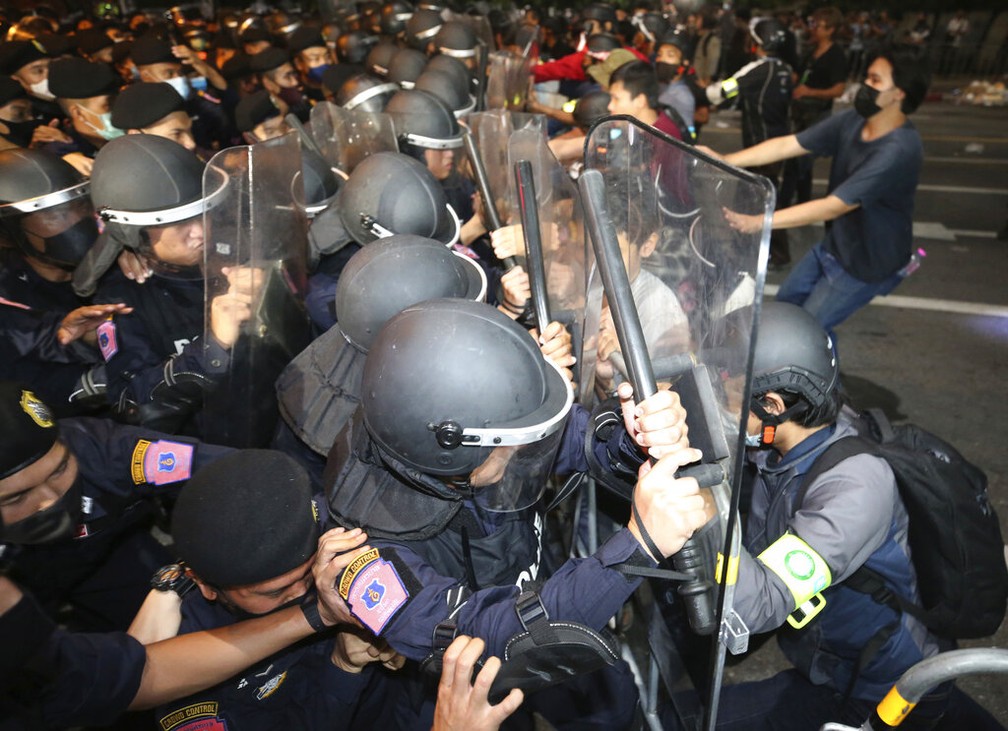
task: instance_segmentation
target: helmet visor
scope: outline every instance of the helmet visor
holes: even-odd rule
[[[472,498],[478,506],[493,512],[509,512],[518,511],[532,506],[541,498],[562,437],[562,430],[557,430],[545,438],[530,444],[494,447],[484,462],[474,469],[461,487],[472,491]]]

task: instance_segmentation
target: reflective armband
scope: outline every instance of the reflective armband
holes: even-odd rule
[[[727,562],[728,566],[727,574],[723,582],[727,585],[733,585],[737,583],[739,568],[739,556],[731,556]],[[725,561],[725,557],[720,551],[717,555],[717,559],[715,571],[715,581],[720,584],[722,581],[722,577]]]
[[[721,88],[724,99],[732,99],[738,94],[739,88],[738,82],[734,77],[721,81]]]
[[[565,112],[573,114],[575,110],[577,105],[577,101],[575,98],[564,103],[561,108]]]
[[[831,584],[832,578],[829,567],[819,554],[800,538],[794,534],[786,533],[756,557],[762,562],[783,581],[793,596],[795,609],[802,607],[813,597]]]

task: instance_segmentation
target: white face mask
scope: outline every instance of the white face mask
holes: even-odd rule
[[[29,86],[30,90],[33,95],[42,99],[53,101],[55,97],[49,90],[48,78],[46,78],[41,81]]]
[[[761,434],[752,435],[747,433],[745,439],[745,446],[749,448],[757,448],[761,446],[762,439]]]
[[[113,126],[111,122],[111,112],[100,114],[92,112],[78,105],[79,108],[88,113],[99,117],[103,126],[99,127],[86,120],[83,121],[94,130],[97,135],[106,140],[111,140],[119,137],[123,135],[123,131]]]
[[[191,87],[187,78],[183,76],[179,76],[168,79],[163,82],[172,86],[179,95],[184,99],[188,99],[191,92]]]

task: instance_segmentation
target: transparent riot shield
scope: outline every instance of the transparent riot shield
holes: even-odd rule
[[[384,151],[398,151],[393,123],[388,115],[357,110],[348,110],[325,101],[312,108],[310,119],[311,135],[318,145],[323,156],[329,164],[347,175],[365,158],[374,153]]]
[[[524,128],[512,133],[508,146],[509,169],[513,171],[516,163],[523,160],[530,162],[536,195],[546,288],[550,317],[563,323],[571,334],[575,354],[582,354],[587,292],[586,243],[583,212],[579,192],[564,168],[550,151],[544,134],[538,128]],[[580,390],[581,382],[578,359],[575,369],[576,392],[579,400],[583,400]]]
[[[518,222],[515,200],[513,172],[509,164],[508,146],[512,134],[518,129],[534,129],[545,138],[545,116],[512,112],[501,110],[474,113],[467,116],[467,124],[475,139],[493,199],[492,203],[496,208],[501,223],[505,225]],[[483,201],[487,205],[491,205],[491,201]]]
[[[533,59],[520,56],[508,51],[494,51],[489,54],[486,93],[486,109],[491,110],[499,109],[520,111],[524,109],[528,93],[529,81]]]
[[[204,215],[204,263],[206,282],[204,339],[208,346],[234,340],[229,356],[214,364],[225,371],[219,387],[208,397],[204,411],[203,439],[210,442],[240,447],[267,446],[275,428],[278,413],[273,384],[284,367],[310,340],[309,322],[303,301],[307,281],[306,266],[307,245],[306,222],[301,208],[294,201],[302,199],[300,149],[297,135],[293,132],[270,141],[222,150],[209,161],[204,174],[204,191],[223,189],[221,202]]]
[[[585,172],[579,183],[598,262],[590,276],[602,278],[606,289],[599,331],[585,334],[585,340],[597,338],[595,363],[582,363],[582,378],[600,394],[608,393],[621,379],[631,380],[639,393],[664,382],[672,385],[687,410],[690,442],[704,453],[703,463],[687,468],[704,486],[712,518],[672,561],[673,568],[693,578],[675,583],[652,579],[648,602],[650,667],[659,671],[665,695],[684,728],[713,727],[726,647],[733,652],[743,652],[748,634],[731,610],[732,585],[719,585],[715,572],[718,554],[738,557],[737,511],[750,388],[752,349],[765,276],[774,193],[768,180],[718,162],[626,116],[604,119],[591,129],[585,144]],[[647,711],[656,715],[655,694],[650,694]]]

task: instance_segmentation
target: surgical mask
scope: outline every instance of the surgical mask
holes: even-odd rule
[[[19,122],[13,122],[0,120],[0,122],[7,127],[9,131],[5,136],[8,141],[20,147],[28,147],[31,142],[34,131],[40,124],[37,120],[31,120]]]
[[[31,256],[58,267],[72,271],[80,263],[99,235],[97,224],[93,216],[86,216],[72,226],[57,234],[47,237],[40,237],[44,243],[43,252],[39,252],[33,247],[28,246],[27,253]]]
[[[80,478],[78,477],[64,495],[48,507],[10,525],[0,527],[0,538],[3,542],[18,545],[33,545],[53,543],[71,537],[75,534],[82,512]]]
[[[856,112],[861,116],[866,119],[876,114],[881,111],[881,107],[878,106],[877,101],[880,92],[866,84],[862,84],[855,97],[853,105]]]
[[[754,435],[746,433],[745,442],[745,446],[748,448],[759,448],[762,444],[762,437],[759,433]]]
[[[333,66],[330,64],[322,64],[314,67],[310,67],[307,75],[310,80],[316,83],[322,84],[322,77],[325,72]]]
[[[99,127],[85,120],[85,123],[93,129],[98,136],[105,140],[112,140],[124,135],[124,131],[113,126],[111,122],[111,112],[99,114],[86,109],[80,105],[76,105],[80,108],[99,117],[103,126]]]
[[[655,71],[657,79],[660,83],[668,83],[674,80],[680,73],[681,66],[659,61],[655,63]]]
[[[48,78],[29,86],[30,92],[35,96],[47,100],[54,100],[55,96],[50,92]]]
[[[191,93],[191,87],[188,79],[184,76],[179,76],[166,79],[164,83],[170,84],[183,99],[188,99]]]

